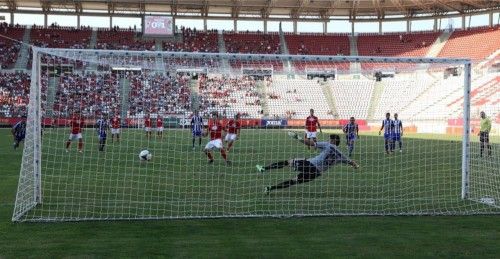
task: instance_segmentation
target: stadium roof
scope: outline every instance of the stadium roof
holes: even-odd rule
[[[441,16],[451,14],[465,14],[482,13],[493,10],[500,10],[500,0],[361,0],[147,0],[109,0],[105,1],[89,0],[75,0],[71,1],[59,0],[0,0],[0,6],[4,10],[27,13],[76,13],[94,15],[140,16],[146,14],[165,14],[194,18],[208,17],[229,19],[233,18],[246,19],[308,20],[347,19],[386,19],[390,17],[409,18],[423,16]]]

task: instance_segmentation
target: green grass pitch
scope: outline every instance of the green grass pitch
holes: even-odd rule
[[[403,212],[444,213],[472,209],[488,211],[488,207],[460,200],[460,142],[453,138],[434,140],[435,136],[410,136],[405,140],[405,153],[385,157],[379,136],[362,135],[353,157],[363,166],[358,172],[344,166],[336,166],[316,181],[265,196],[262,192],[263,187],[293,177],[294,173],[288,170],[279,170],[263,176],[255,172],[254,163],[267,163],[291,157],[309,157],[316,153],[287,138],[282,130],[246,130],[230,155],[233,165],[228,167],[222,163],[217,153],[215,165],[206,166],[206,159],[199,149],[191,151],[188,131],[166,131],[164,140],[147,142],[141,131],[125,130],[121,144],[108,145],[105,155],[98,155],[95,137],[89,130],[85,136],[85,155],[78,154],[74,148],[68,155],[64,151],[64,140],[67,136],[68,129],[48,129],[44,136],[44,159],[43,170],[52,170],[49,175],[44,176],[44,204],[28,214],[32,219],[40,216],[70,219],[75,216],[91,219],[102,217],[169,216],[190,216],[194,210],[198,215],[215,216],[241,214],[245,215],[326,214],[348,214],[360,211],[397,214]],[[53,223],[12,223],[11,219],[14,203],[22,151],[13,151],[8,130],[2,128],[0,135],[0,257],[141,257],[145,256],[237,258],[241,257],[300,258],[363,257],[498,257],[500,253],[500,216],[383,217],[315,217],[280,219],[265,218],[247,219],[210,219]],[[139,163],[137,155],[141,148],[147,148],[153,152],[153,160],[148,163]],[[488,168],[498,165],[495,159]]]

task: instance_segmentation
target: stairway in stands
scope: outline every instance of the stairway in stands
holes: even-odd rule
[[[290,55],[289,50],[286,41],[284,33],[280,28],[279,34],[280,42],[280,49],[282,54]],[[288,60],[286,60],[283,65],[284,65],[284,71],[287,71],[291,74],[293,70],[291,62]]]
[[[95,49],[96,48],[97,38],[97,32],[96,28],[93,28],[92,31],[90,41],[90,47],[91,49]]]
[[[122,121],[126,118],[127,114],[127,112],[129,109],[129,104],[128,99],[129,101],[130,85],[130,81],[128,78],[124,77],[122,79],[121,77],[119,81],[121,92],[120,94],[121,98],[121,117]]]
[[[191,107],[192,111],[199,110],[200,103],[199,90],[199,81],[197,80],[191,80],[190,84],[191,96],[190,95],[191,103]]]
[[[426,57],[437,57],[440,52],[445,45],[447,41],[451,35],[451,32],[444,31],[436,40],[432,45],[426,55]]]
[[[371,97],[369,106],[367,120],[370,121],[374,120],[375,113],[380,103],[381,97],[384,90],[384,85],[382,81],[375,83],[373,93]]]
[[[222,30],[218,30],[217,34],[218,36],[218,41],[219,53],[226,53],[225,41],[224,40],[223,32]],[[229,60],[227,58],[223,57],[221,58],[222,70],[227,72],[228,74],[230,70]]]
[[[31,27],[30,29],[29,27],[25,29],[22,41],[23,41],[24,44],[22,44],[14,68],[17,69],[26,69],[28,64],[29,58],[29,45],[31,36]]]
[[[97,29],[93,27],[90,40],[89,48],[94,49],[96,49],[97,43]],[[97,71],[98,65],[97,63],[91,63],[89,66],[89,70],[96,71]]]
[[[351,35],[350,37],[349,35],[350,47],[350,55],[353,56],[357,56],[359,55],[357,45],[357,36]],[[360,63],[356,63],[352,62],[350,64],[350,70],[352,74],[361,72],[361,67]]]
[[[157,38],[155,40],[155,50],[158,51],[162,51],[163,49],[163,41],[161,39]]]
[[[53,109],[55,98],[56,93],[57,85],[59,81],[59,77],[49,77],[48,82],[47,90],[46,105],[45,104],[46,110],[46,117],[51,118],[53,117]]]
[[[264,116],[269,116],[269,107],[267,101],[267,94],[266,87],[264,81],[259,81],[256,83],[257,91],[259,94],[259,98]]]
[[[331,111],[332,115],[338,115],[338,112],[336,108],[337,106],[334,98],[333,97],[332,89],[330,84],[324,83],[326,84],[322,84],[322,89],[327,102]]]

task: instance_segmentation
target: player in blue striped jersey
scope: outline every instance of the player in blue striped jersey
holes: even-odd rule
[[[195,140],[197,136],[199,140],[199,147],[201,147],[203,127],[203,120],[201,116],[199,116],[199,112],[197,111],[195,111],[194,115],[191,119],[191,123],[192,137],[192,148],[194,151],[195,147]]]
[[[349,157],[351,157],[354,147],[355,140],[359,138],[359,127],[357,123],[355,122],[355,118],[351,116],[350,121],[350,122],[343,127],[343,131],[346,135],[347,139],[347,143],[349,151]]]
[[[401,139],[403,135],[403,126],[402,121],[398,119],[398,114],[396,113],[394,114],[393,127],[394,125],[393,130],[394,131],[392,145],[392,150],[395,150],[396,142],[396,141],[399,142],[399,151],[402,152],[402,141]]]
[[[15,150],[18,146],[19,147],[20,142],[24,140],[25,139],[26,131],[26,117],[24,116],[23,115],[22,119],[13,126],[11,131],[14,139],[14,143],[13,146]]]
[[[102,117],[96,121],[96,132],[98,136],[99,140],[99,151],[104,151],[104,149],[106,142],[107,135],[107,131],[109,127],[109,124],[104,116],[100,116]]]
[[[391,149],[392,145],[393,135],[392,137],[394,125],[393,122],[390,117],[390,113],[386,113],[386,119],[382,121],[382,125],[379,132],[379,134],[380,136],[383,129],[384,131],[384,137],[385,147],[385,151],[388,155],[389,154],[393,151]]]

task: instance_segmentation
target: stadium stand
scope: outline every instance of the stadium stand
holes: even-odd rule
[[[310,61],[306,62],[297,61],[293,62],[293,64],[295,71],[299,72],[322,71],[348,71],[350,67],[350,63],[348,62],[326,62],[328,61],[320,62],[312,62]]]
[[[82,49],[89,48],[90,44],[90,40],[92,31],[89,27],[77,29],[70,27],[63,27],[52,24],[49,28],[44,28],[39,26],[35,26],[31,28],[31,34],[30,38],[32,44],[39,47],[58,48],[63,48]]]
[[[220,60],[216,58],[191,59],[183,58],[165,58],[163,63],[166,70],[177,69],[189,69],[198,68],[211,70],[212,69],[220,69]]]
[[[278,60],[260,61],[256,61],[254,60],[250,61],[238,60],[230,59],[229,62],[232,68],[236,72],[241,72],[242,67],[243,68],[260,69],[271,69],[274,71],[283,71],[284,66],[282,61]]]
[[[158,74],[138,74],[130,73],[126,76],[130,82],[130,90],[128,103],[129,107],[127,118],[142,118],[147,114],[158,114],[162,116],[178,114],[184,114],[190,109],[191,101],[190,99],[191,91],[189,87],[189,77],[179,75],[173,76]]]
[[[357,44],[359,56],[378,56],[401,57],[410,57],[425,56],[436,39],[439,36],[440,32],[425,32],[421,33],[379,35],[377,34],[362,34],[358,37]],[[363,69],[370,70],[377,68],[394,67],[397,65],[391,64],[369,63],[362,63],[361,65]],[[413,65],[400,64],[397,68],[409,68]]]
[[[336,80],[330,82],[333,96],[335,100],[337,112],[340,118],[348,118],[352,116],[358,119],[366,119],[368,115],[368,111],[372,94],[374,89],[375,82],[372,80]]]
[[[116,27],[112,29],[99,28],[97,35],[97,39],[96,48],[101,49],[109,49],[132,50],[138,50],[143,51],[147,50],[154,51],[155,49],[155,44],[154,40],[141,40],[136,37],[135,32],[130,29],[124,30]]]
[[[385,113],[389,112],[394,113],[399,113],[407,106],[427,89],[437,82],[436,80],[429,76],[422,75],[423,78],[407,79],[386,79],[381,82],[383,85],[383,90],[380,101],[377,105],[376,111],[373,118],[381,119],[385,117]]]
[[[492,28],[488,27],[454,31],[441,51],[438,56],[441,57],[467,57],[475,61],[480,61],[499,49],[500,35],[500,26],[496,26]]]
[[[422,33],[398,34],[379,35],[377,34],[372,35],[370,34],[361,34],[358,38],[358,51],[360,55],[367,56],[397,56],[406,57],[425,56],[429,48],[437,38],[441,32],[424,32]]]
[[[0,37],[0,51],[3,55],[0,55],[0,67],[3,69],[7,69],[12,68],[16,61],[20,50],[20,44],[13,41],[9,39],[3,38],[5,37]],[[15,40],[22,41],[25,29],[23,26],[11,26],[6,23],[0,23],[0,35],[6,36]]]
[[[350,55],[350,44],[349,39],[347,35],[335,35],[313,34],[302,34],[298,35],[289,33],[285,34],[285,38],[290,54],[311,55]]]
[[[217,30],[209,30],[205,32],[183,27],[181,29],[182,38],[182,42],[168,41],[163,41],[163,51],[172,51],[195,52],[211,52],[215,53],[219,52],[218,47]]]
[[[0,72],[0,117],[19,117],[26,114],[28,99],[30,83],[30,76],[25,73],[8,73]]]
[[[199,90],[201,99],[200,108],[201,114],[208,116],[210,112],[215,111],[219,112],[224,117],[231,117],[238,113],[240,113],[242,117],[259,118],[259,114],[262,109],[257,88],[257,82],[249,76],[236,76],[232,77],[220,76],[214,76],[212,77],[202,77],[199,81]]]
[[[55,98],[53,106],[53,113],[55,117],[68,117],[72,115],[75,110],[80,111],[83,116],[88,117],[93,117],[103,113],[106,114],[111,114],[119,111],[120,103],[120,99],[119,82],[114,74],[109,73],[107,74],[89,74],[85,75],[75,74],[66,74],[61,76],[58,81],[56,88]]]
[[[321,118],[331,117],[329,114],[330,109],[323,92],[322,87],[317,81],[313,80],[298,79],[292,80],[285,80],[276,79],[266,88],[267,102],[269,109],[269,116],[279,118],[300,119],[305,118],[309,115],[309,111],[311,108],[315,110],[315,115]]]
[[[485,111],[489,115],[493,117],[497,116],[500,112],[499,108],[500,102],[500,76],[493,74],[491,74],[473,81],[472,86],[472,90],[470,96],[471,106],[471,110],[474,114],[478,114],[481,111]],[[453,111],[454,111],[458,118],[459,114],[458,114],[461,109],[463,105],[463,95],[448,103],[447,107]]]
[[[406,118],[414,120],[446,120],[446,119],[454,116],[453,112],[446,106],[454,96],[458,96],[463,95],[463,77],[451,77],[447,79],[439,79],[428,89],[419,95],[400,112],[401,118]]]
[[[376,105],[374,118],[380,118],[388,109],[393,112],[400,111],[400,115],[417,119],[423,119],[436,116],[444,118],[451,116],[460,116],[455,112],[462,104],[460,89],[461,82],[452,78],[447,80],[426,78],[418,81],[403,79],[385,79],[380,103]],[[328,115],[328,110],[321,110],[328,106],[321,96],[321,86],[317,82],[298,79],[290,87],[278,80],[266,88],[271,116],[286,117],[303,117],[309,108],[316,107],[318,116]],[[409,56],[424,56],[433,42],[438,37],[440,32],[421,32],[423,33],[377,35],[363,34],[358,37],[358,50],[360,55]],[[184,98],[190,91],[185,78],[148,77],[141,80],[131,77],[133,95],[129,98],[146,98],[139,88],[154,84],[154,89],[161,89],[164,93],[146,105],[147,109],[132,106],[129,111],[131,116],[157,110],[166,114],[180,114],[190,107],[190,101]],[[479,28],[454,32],[438,56],[462,57],[466,56],[476,60],[481,60],[498,50],[497,42],[500,42],[500,25],[493,28]],[[225,90],[240,84],[247,79],[236,78],[234,83],[222,78],[201,78],[200,89],[206,110],[212,107],[210,101],[223,103],[234,110],[240,110],[249,115],[259,117],[262,107],[251,103],[260,101],[255,95],[256,81],[247,89],[240,89],[220,98],[214,98],[211,81],[221,81]],[[356,95],[356,89],[368,87],[369,93],[373,92],[374,82],[362,80],[336,80],[330,84],[340,118],[356,117],[365,120],[370,104],[370,97]],[[342,55],[349,55],[349,38],[344,35],[332,35],[310,34],[293,35],[286,33],[285,39],[291,54]],[[53,25],[46,29],[34,26],[31,30],[31,43],[43,47],[88,48],[92,31],[88,28],[77,29]],[[280,53],[280,39],[278,34],[248,33],[227,32],[223,34],[227,51],[231,53],[262,53],[271,54]],[[98,29],[96,47],[102,49],[155,50],[154,40],[141,40],[133,30],[114,29]],[[217,31],[200,32],[190,28],[181,28],[182,42],[163,41],[164,50],[199,52],[218,52]],[[497,115],[495,108],[498,103],[498,77],[473,81],[472,103],[473,109],[483,109]],[[94,75],[87,78],[77,74],[62,76],[59,89],[74,97],[56,100],[54,111],[65,115],[74,103],[79,90],[72,92],[65,88],[65,82],[75,82],[79,84],[90,79],[93,83],[88,90],[92,91],[102,87],[99,82],[110,80],[117,84],[117,79],[106,75]],[[22,94],[22,85],[11,94],[7,94],[9,86],[2,86],[2,116],[20,116],[26,93]],[[223,63],[217,59],[188,60],[184,59],[164,59],[164,69],[183,68],[205,68],[209,70],[222,67]],[[266,68],[272,67],[274,71],[284,71],[284,65],[280,60],[256,61],[229,60],[230,67],[236,72],[241,72],[241,67]],[[316,62],[293,62],[295,71],[335,69],[341,71],[348,71],[350,63]],[[2,68],[10,68],[15,63],[20,46],[2,38],[0,42],[0,50],[5,54],[0,57]],[[155,69],[156,59],[137,56],[119,60],[121,64]],[[42,63],[47,65],[64,64],[71,64],[77,69],[84,69],[84,62],[52,57],[42,57]],[[2,34],[21,41],[26,28],[20,26],[12,27],[4,23],[0,27]],[[20,80],[25,84],[26,77],[19,74],[3,73],[7,76],[1,80],[7,85],[12,84],[13,80]],[[299,102],[284,114],[280,113],[278,107],[291,100]],[[108,70],[105,66],[113,63],[112,57],[101,56],[99,70]],[[299,93],[304,88],[309,88],[319,105],[303,97],[310,92]],[[178,107],[168,106],[162,111],[160,107],[176,100],[182,100]],[[362,64],[363,69],[373,69],[380,64]],[[106,100],[116,98],[117,90],[113,89]],[[398,91],[402,99],[397,101],[387,97],[394,96]],[[472,42],[485,42],[477,46],[470,48]],[[245,97],[249,103],[240,103],[241,97]],[[97,109],[94,104],[93,109],[85,112],[90,114]],[[168,99],[167,94],[175,94],[173,99]],[[439,101],[436,96],[447,96]],[[203,94],[211,96],[204,99]],[[27,67],[31,68],[31,60]],[[238,102],[230,102],[234,98]],[[97,103],[105,103],[103,99]],[[354,112],[353,104],[357,105]]]
[[[264,54],[280,54],[280,41],[278,33],[274,33],[265,34],[257,32],[258,33],[241,33],[227,32],[222,36],[224,36],[225,46],[228,53],[241,53]]]

